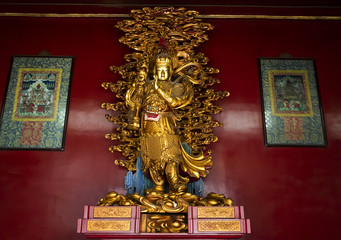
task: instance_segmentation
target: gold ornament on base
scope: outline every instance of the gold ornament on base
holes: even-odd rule
[[[101,85],[106,89],[110,89],[116,96],[118,101],[114,103],[103,103],[101,107],[111,110],[118,111],[119,115],[106,115],[107,119],[117,125],[116,132],[107,134],[106,138],[120,142],[120,144],[109,147],[110,152],[119,151],[126,159],[115,160],[115,164],[125,167],[130,171],[137,171],[137,160],[141,157],[143,174],[151,179],[154,185],[143,194],[135,194],[122,195],[115,192],[111,192],[98,202],[98,206],[141,206],[141,212],[150,213],[186,213],[188,206],[232,206],[232,200],[221,194],[210,193],[205,197],[200,197],[187,191],[186,184],[192,179],[206,178],[212,165],[211,151],[206,147],[212,142],[217,141],[217,137],[213,135],[212,130],[222,124],[211,117],[215,114],[222,112],[222,108],[212,103],[217,100],[229,96],[228,92],[216,92],[212,87],[215,83],[219,83],[218,79],[211,77],[219,70],[208,66],[208,58],[202,53],[196,53],[193,49],[208,39],[205,31],[214,29],[211,25],[195,18],[199,13],[195,11],[187,11],[183,8],[144,8],[140,10],[134,10],[130,13],[134,20],[125,20],[117,23],[116,27],[126,33],[119,41],[134,49],[133,53],[125,55],[126,64],[118,67],[112,65],[111,70],[121,75],[123,79],[115,83],[106,82]],[[149,221],[148,231],[155,231],[162,226],[167,226],[169,232],[180,232],[186,229],[182,216],[170,217],[155,214],[148,217]]]

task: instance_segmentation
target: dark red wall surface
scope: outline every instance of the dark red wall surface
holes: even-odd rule
[[[250,240],[304,240],[341,239],[340,224],[341,182],[341,38],[341,21],[236,20],[206,20],[216,27],[209,34],[210,40],[199,49],[210,58],[210,66],[220,69],[216,77],[221,80],[219,90],[228,90],[232,95],[219,103],[226,110],[216,117],[225,124],[214,132],[220,137],[217,143],[212,144],[214,165],[211,174],[205,180],[205,193],[213,192],[222,193],[234,200],[235,205],[245,205],[246,216],[251,219],[252,234],[242,238]],[[47,239],[51,240],[86,239],[76,232],[77,218],[82,217],[83,205],[93,205],[108,192],[114,190],[124,194],[124,178],[126,170],[113,164],[113,160],[118,156],[109,152],[108,147],[113,143],[103,137],[114,127],[103,117],[109,112],[100,108],[101,103],[113,101],[112,94],[101,87],[101,82],[118,80],[119,76],[109,72],[110,65],[120,65],[124,63],[123,55],[131,50],[118,42],[121,32],[113,27],[118,19],[62,18],[4,18],[0,19],[0,104],[3,100],[11,55],[36,55],[45,49],[53,55],[75,55],[75,62],[65,148],[65,152],[33,151],[0,151],[0,239],[16,240]],[[257,64],[257,57],[277,57],[286,52],[294,57],[315,58],[329,144],[328,148],[265,147],[263,139],[259,83]]]

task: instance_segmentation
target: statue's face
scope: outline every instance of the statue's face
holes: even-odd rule
[[[168,58],[166,58],[160,57],[162,58],[158,58],[158,62],[155,69],[155,74],[159,80],[163,81],[168,80],[171,78],[171,63]]]
[[[168,80],[170,78],[169,73],[169,67],[167,66],[158,66],[156,70],[157,71],[157,75],[159,80]]]
[[[143,81],[147,79],[147,73],[144,71],[140,71],[138,75],[138,80],[142,82]]]

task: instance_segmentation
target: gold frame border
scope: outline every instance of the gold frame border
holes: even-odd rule
[[[264,20],[309,20],[314,21],[318,20],[331,21],[341,21],[341,16],[300,16],[286,15],[288,16],[282,15],[239,15],[217,14],[204,14],[202,15],[198,15],[198,18],[213,19],[231,19]],[[34,17],[57,18],[128,18],[131,16],[128,14],[119,14],[97,13],[38,13],[0,13],[0,17]]]

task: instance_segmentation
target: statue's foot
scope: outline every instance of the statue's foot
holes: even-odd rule
[[[164,193],[165,190],[163,185],[155,185],[153,188],[155,192],[160,193]]]
[[[170,193],[183,194],[185,194],[187,192],[187,188],[185,184],[179,184],[174,186],[170,189]]]
[[[162,194],[165,192],[164,187],[163,185],[156,185],[152,188],[148,189],[145,190],[145,194],[148,195],[153,193]]]

